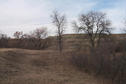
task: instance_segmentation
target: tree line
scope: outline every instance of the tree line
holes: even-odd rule
[[[49,39],[47,37],[48,31],[47,33],[47,28],[45,27],[40,27],[42,28],[38,28],[34,30],[28,34],[25,34],[21,31],[17,31],[13,34],[14,38],[14,39],[7,37],[7,35],[3,34],[0,35],[0,47],[5,48],[18,48],[33,49],[39,49],[37,50],[42,49],[44,49],[48,47],[49,43]]]

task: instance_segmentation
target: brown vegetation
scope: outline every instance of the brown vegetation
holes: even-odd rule
[[[0,49],[0,70],[0,84],[36,84],[84,84],[82,83],[91,84],[101,84],[102,82],[103,81],[99,80],[101,78],[97,78],[94,76],[84,72],[80,72],[80,71],[70,64],[69,60],[71,51],[65,51],[62,56],[59,55],[62,55],[57,52],[59,51],[53,50],[42,50],[44,51],[37,50],[33,50],[15,49]],[[106,80],[106,84],[108,84],[107,82]]]

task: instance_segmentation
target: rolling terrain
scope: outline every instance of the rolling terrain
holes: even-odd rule
[[[70,55],[70,51],[64,51],[64,53],[62,53],[62,57],[56,50],[34,50],[16,49],[0,49],[0,84],[102,84],[103,81],[102,78],[96,77],[79,70],[71,64],[69,59]]]
[[[88,46],[88,41],[85,40],[87,39],[81,39],[86,37],[83,37],[85,36],[70,34],[72,35],[64,35],[64,45],[63,47],[64,49],[61,55],[56,48],[56,46],[55,37],[50,37],[52,42],[51,46],[49,48],[42,50],[32,50],[13,48],[1,48],[0,51],[0,84],[109,84],[109,81],[105,79],[100,77],[96,77],[96,75],[91,74],[87,73],[82,70],[80,70],[71,63],[71,56],[72,50],[82,48],[84,47],[84,49],[83,49],[85,53],[89,51],[88,50],[86,47],[87,44]],[[122,34],[120,35],[113,35],[115,38],[122,39],[126,36]]]

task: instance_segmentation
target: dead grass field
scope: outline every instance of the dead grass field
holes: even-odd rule
[[[69,61],[70,53],[69,51],[64,51],[64,54],[63,52],[62,56],[55,50],[34,50],[16,49],[0,49],[0,84],[103,84],[103,82],[102,78],[99,78],[81,71],[77,69],[77,68],[71,65]],[[106,84],[110,84],[107,82],[106,80]]]

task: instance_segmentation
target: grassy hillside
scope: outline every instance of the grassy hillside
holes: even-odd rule
[[[79,47],[84,47],[84,49],[86,49],[86,44],[87,46],[88,42],[85,36],[86,35],[78,34],[71,34],[69,35],[64,35],[64,50],[62,54],[60,54],[56,48],[56,37],[48,37],[51,38],[52,43],[50,47],[44,50],[31,50],[11,48],[10,49],[6,48],[4,48],[0,49],[0,84],[103,84],[103,80],[104,82],[104,84],[109,84],[109,81],[105,79],[100,77],[96,77],[95,75],[92,75],[80,70],[71,64],[70,60],[71,56],[71,51],[74,49],[81,48]],[[114,37],[119,39],[124,38],[125,38],[126,35],[113,35]],[[87,51],[83,51],[85,52]]]
[[[96,77],[92,75],[82,72],[70,64],[69,59],[70,55],[70,51],[65,51],[62,55],[62,57],[57,51],[53,50],[42,50],[44,51],[37,50],[33,50],[15,49],[0,49],[0,84],[101,84],[102,82],[101,78]],[[108,84],[107,81],[106,83]]]

